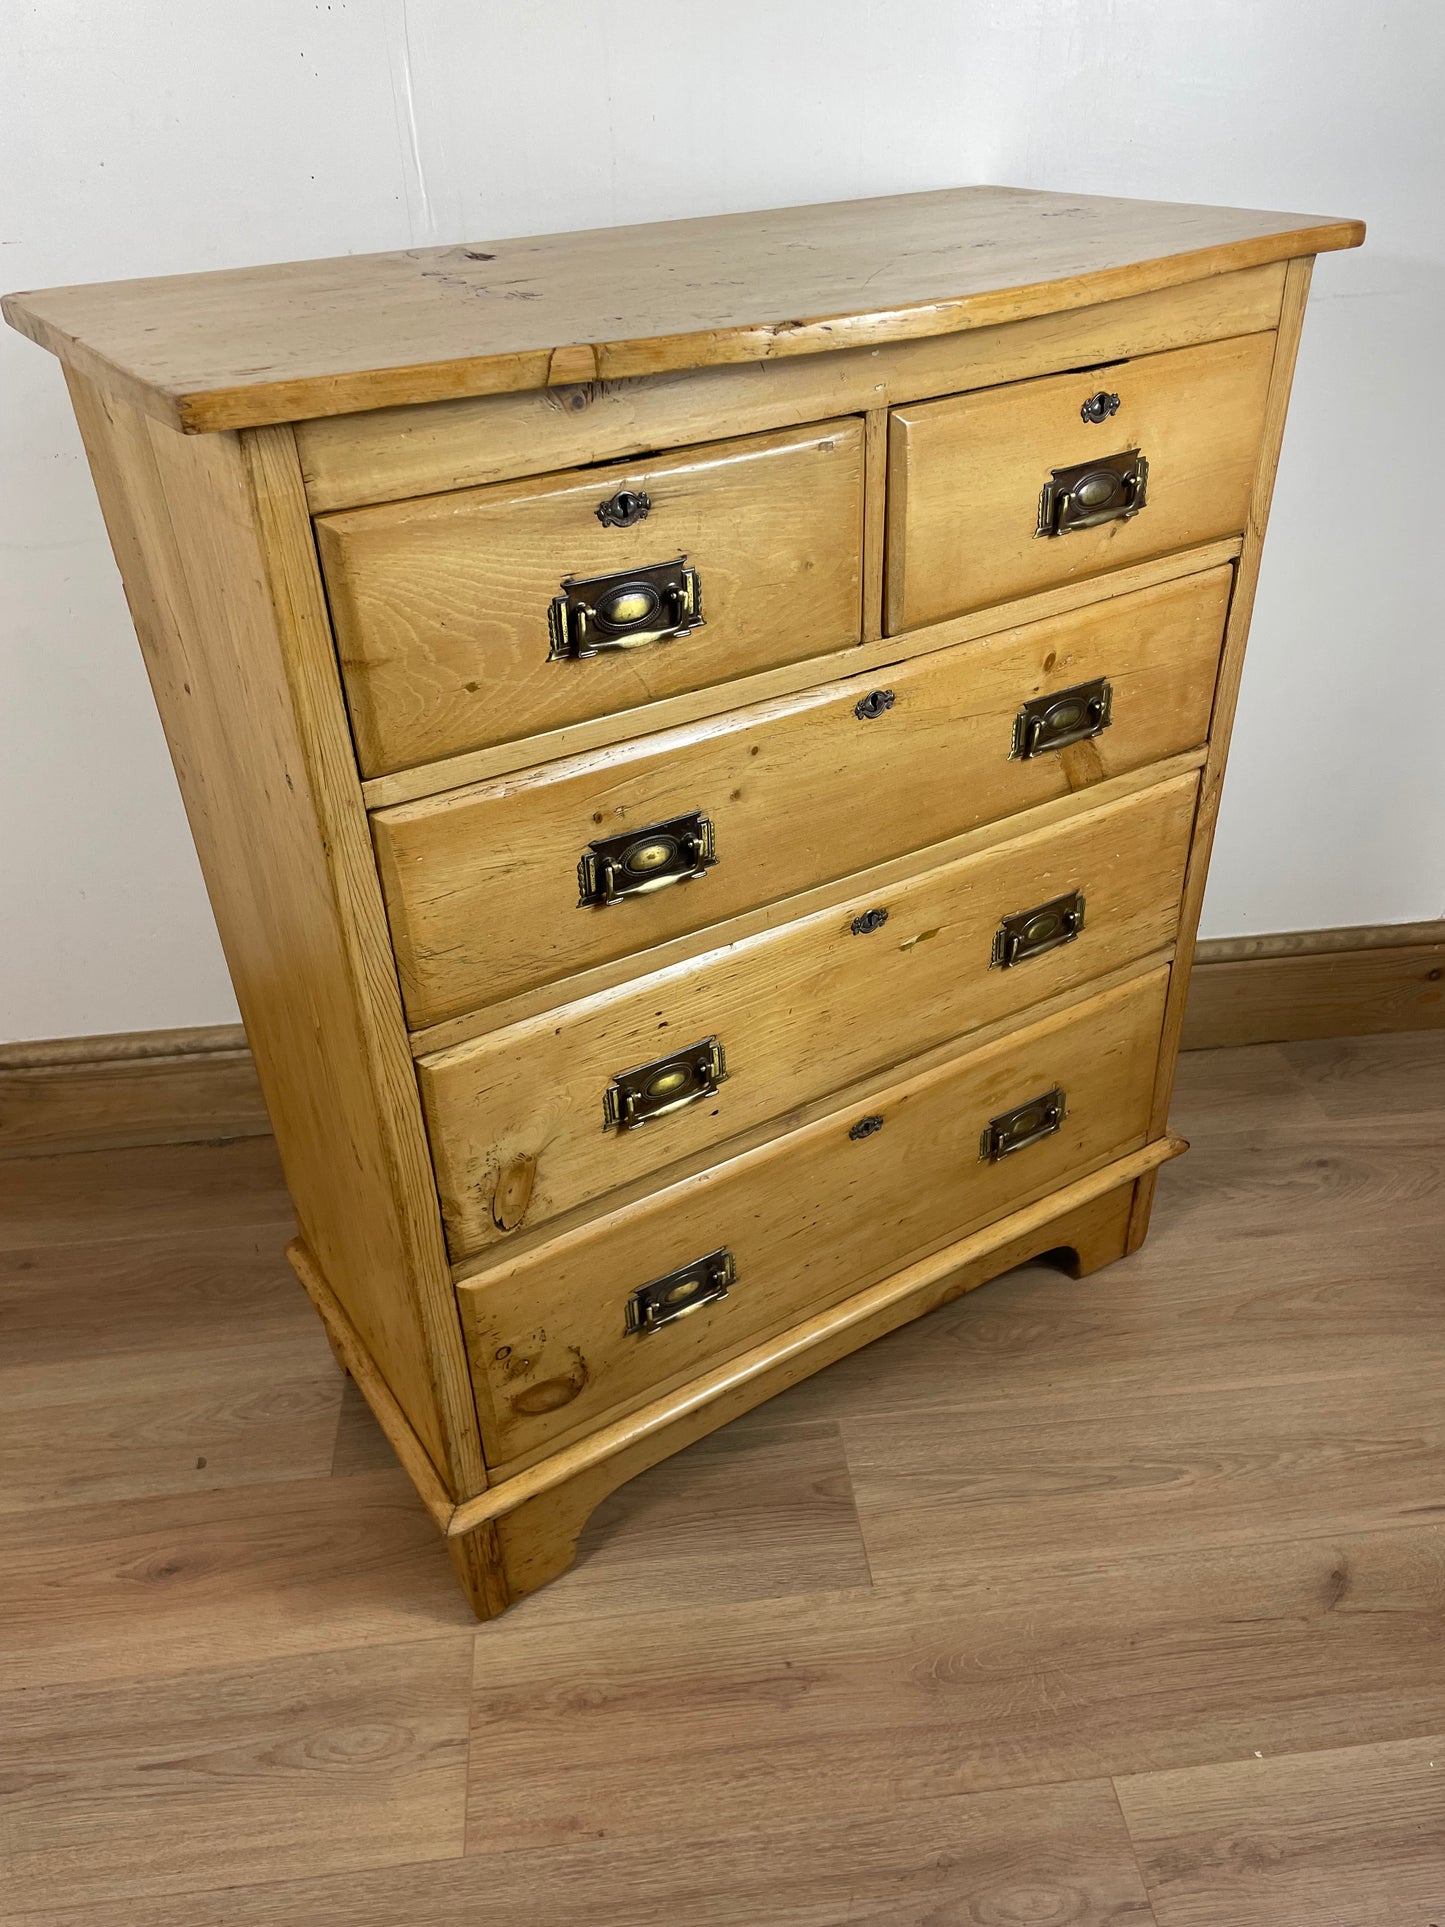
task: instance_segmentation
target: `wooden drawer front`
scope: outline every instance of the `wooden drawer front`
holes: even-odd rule
[[[1063,823],[538,1018],[422,1059],[418,1068],[452,1256],[464,1256],[873,1073],[1146,955],[1173,940],[1197,786],[1193,772]],[[727,1073],[716,1092],[630,1128],[608,1127],[603,1102],[617,1075],[711,1040],[722,1048]],[[1079,935],[1004,966],[1003,919],[1075,893],[1084,901]]]
[[[1259,334],[897,409],[890,417],[886,627],[891,634],[1244,530],[1254,476],[1274,345],[1274,334]],[[1054,536],[1039,537],[1040,496],[1053,471],[1138,449],[1148,461],[1146,503],[1134,516]],[[1118,411],[1097,423],[1081,418],[1083,405],[1098,394],[1118,395]]]
[[[417,1028],[520,991],[690,932],[1200,744],[1207,734],[1231,569],[1227,566],[896,665],[873,679],[854,678],[687,727],[375,813],[374,837],[409,1021]],[[714,827],[717,861],[700,876],[601,907],[579,907],[578,862],[591,840],[643,829],[690,811],[702,812]],[[1111,722],[1097,737],[1022,759],[1011,754],[1023,703],[1103,677],[1112,687]]]
[[[556,1436],[687,1379],[750,1343],[886,1275],[906,1262],[1144,1142],[1168,971],[1161,968],[712,1169],[458,1287],[489,1463],[512,1461],[546,1447]],[[628,1331],[631,1295],[668,1272],[724,1248],[733,1255],[737,1276],[726,1297],[652,1331]],[[1067,1113],[1059,1129],[994,1163],[981,1158],[981,1135],[992,1119],[1057,1087],[1064,1092]]]
[[[322,516],[316,524],[361,770],[366,777],[616,711],[847,645],[860,635],[863,436],[857,419],[694,448],[673,455]],[[602,651],[584,660],[550,659],[549,609],[565,578],[588,578],[673,562],[684,554],[700,588],[703,625],[674,640]],[[649,512],[630,526],[604,525],[596,511],[621,493],[649,498]]]

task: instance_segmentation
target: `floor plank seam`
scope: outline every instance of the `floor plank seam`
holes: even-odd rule
[[[1110,1790],[1118,1813],[1125,1840],[1128,1845],[1133,1863],[1137,1871],[1140,1885],[1153,1927],[1161,1927],[1154,1905],[1154,1898],[1124,1808],[1118,1785],[1118,1775],[1110,1775],[1109,1780]]]

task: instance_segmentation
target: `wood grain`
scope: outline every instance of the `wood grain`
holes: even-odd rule
[[[1167,1112],[1184,1023],[1195,941],[1203,901],[1267,525],[1312,271],[1312,256],[1288,263],[1249,514],[1230,604],[1210,727],[1209,748],[1186,879],[1175,965],[1156,1076],[1154,1121],[1157,1128]],[[1147,1233],[1154,1188],[1152,1178],[1140,1184],[1130,1242],[1136,1247]]]
[[[342,1386],[320,1334],[291,1332],[270,1340],[249,1340],[241,1333],[208,1346],[131,1352],[120,1377],[109,1355],[46,1364],[0,1365],[0,1398],[10,1419],[0,1446],[0,1511],[24,1511],[169,1493],[212,1492],[229,1485],[323,1477],[331,1467]]]
[[[116,1241],[211,1227],[265,1229],[277,1236],[277,1255],[292,1222],[274,1140],[258,1136],[229,1144],[197,1143],[156,1147],[134,1147],[84,1154],[82,1163],[60,1156],[0,1161],[0,1252]]]
[[[1130,1201],[1138,1174],[1187,1148],[1180,1141],[1166,1138],[979,1233],[973,1234],[748,1353],[511,1479],[486,1500],[468,1501],[451,1526],[470,1532],[469,1519],[494,1506],[499,1547],[514,1600],[546,1584],[574,1564],[580,1539],[598,1506],[627,1481],[838,1359],[1044,1252],[1080,1277],[1119,1258],[1126,1244]]]
[[[863,490],[863,430],[847,420],[761,437],[733,439],[651,460],[323,516],[315,523],[361,770],[365,777],[556,728],[838,649],[859,640]],[[682,555],[698,575],[704,621],[689,636],[572,661],[549,660],[549,607],[565,581],[667,562]],[[622,489],[649,497],[648,515],[630,529],[602,525],[596,508]]]
[[[1139,1147],[1144,1140],[1141,1094],[1148,1082],[1168,971],[1157,971],[869,1099],[869,1105],[833,1115],[510,1262],[506,1258],[458,1288],[488,1455],[498,1477],[574,1432],[685,1382],[767,1335],[783,1330],[924,1255]],[[726,1297],[643,1337],[625,1329],[628,1294],[660,1275],[725,1246],[736,1257],[737,1281]],[[1067,1118],[1056,1134],[997,1163],[980,1160],[979,1136],[991,1118],[1056,1086],[1067,1091]],[[854,1140],[863,1116],[882,1121]]]
[[[874,1574],[882,1583],[929,1583],[966,1556],[1000,1567],[1086,1557],[1101,1543],[1115,1556],[1148,1554],[1173,1541],[1184,1515],[1199,1546],[1233,1545],[1279,1533],[1300,1533],[1325,1520],[1342,1533],[1407,1526],[1434,1509],[1445,1464],[1445,1427],[1424,1381],[1396,1390],[1388,1414],[1381,1414],[1373,1386],[1334,1386],[1327,1401],[1313,1385],[1275,1394],[1272,1411],[1262,1412],[1256,1388],[1132,1393],[1124,1409],[1115,1408],[1108,1443],[1098,1439],[1092,1391],[1062,1396],[1051,1413],[1020,1424],[997,1412],[940,1442],[936,1418],[901,1412],[869,1423],[866,1443],[846,1432],[855,1490]],[[1024,1517],[1011,1502],[1023,1483],[1038,1495]]]
[[[566,1594],[584,1592],[588,1567],[477,1640],[474,1730],[488,1740],[472,1771],[472,1838],[522,1853],[575,1841],[588,1822],[614,1842],[666,1833],[671,1776],[686,1762],[689,1792],[719,1834],[734,1838],[778,1820],[817,1824],[927,1785],[934,1797],[1206,1763],[1434,1728],[1445,1693],[1431,1647],[1445,1554],[1440,1527],[1422,1524],[1404,1533],[1283,1541],[1247,1550],[1196,1552],[1183,1534],[1166,1555],[1063,1558],[1025,1574],[963,1560],[942,1585],[690,1608],[669,1594],[624,1616],[583,1618]],[[1311,1914],[1283,1914],[1271,1927],[1314,1927]]]
[[[1167,1172],[1148,1245],[1079,1286],[1035,1264],[893,1332],[622,1487],[597,1508],[572,1574],[475,1635],[427,1516],[399,1470],[278,1481],[258,1463],[256,1484],[33,1509],[0,1518],[0,1661],[15,1759],[5,1845],[31,1855],[7,1901],[17,1927],[438,1927],[499,1909],[541,1927],[731,1927],[739,1918],[826,1927],[868,1906],[878,1918],[1128,1920],[1139,1903],[1108,1778],[1117,1777],[1161,1922],[1177,1927],[1421,1927],[1439,1860],[1433,1737],[1445,1731],[1445,1527],[1431,1509],[1361,1532],[1346,1521],[1393,1479],[1406,1503],[1438,1507],[1439,1492],[1394,1445],[1433,1426],[1442,1364],[1437,1255],[1445,1224],[1445,1059],[1439,1032],[1405,1037],[1188,1054],[1174,1111],[1196,1145]],[[8,1359],[46,1369],[111,1360],[95,1400],[125,1402],[127,1361],[256,1339],[317,1350],[311,1314],[276,1258],[287,1205],[279,1168],[258,1141],[14,1162],[5,1176]],[[1313,1407],[1322,1436],[1368,1442],[1312,1481],[1306,1465],[1235,1472],[1251,1532],[1230,1544],[1198,1531],[1213,1481],[1159,1483],[1152,1549],[1106,1530],[1119,1487],[1079,1495],[1097,1531],[1046,1556],[988,1558],[961,1532],[952,1559],[908,1582],[865,1569],[877,1522],[852,1510],[852,1456],[897,1415],[928,1419],[940,1450],[1050,1424],[1068,1383],[1086,1436],[1065,1473],[1117,1453],[1121,1428],[1167,1480],[1191,1409],[1225,1412],[1206,1440],[1216,1465]],[[1022,1451],[997,1512],[1044,1541],[1062,1498],[1057,1459]],[[475,1654],[464,1842],[457,1793],[464,1652]],[[235,1345],[235,1398],[265,1393],[276,1359]],[[677,1852],[679,1802],[708,1821],[694,1850]],[[58,1437],[37,1408],[35,1443]]]
[[[144,1679],[157,1691],[174,1675],[221,1667],[263,1676],[275,1660],[363,1648],[397,1646],[475,1633],[475,1624],[440,1547],[436,1529],[404,1473],[394,1465],[381,1471],[234,1485],[209,1492],[188,1491],[0,1516],[0,1545],[6,1577],[6,1608],[0,1631],[6,1687]]]
[[[697,1927],[727,1927],[765,1919],[771,1927],[836,1927],[840,1921],[914,1922],[1067,1920],[1071,1927],[1154,1927],[1112,1789],[1106,1781],[941,1799],[902,1791],[884,1810],[794,1824],[777,1816],[746,1834],[720,1838],[709,1830],[683,1855],[665,1829],[648,1839],[581,1838],[565,1846],[513,1854],[489,1851],[485,1822],[474,1830],[478,1845],[466,1858],[290,1882],[283,1888],[233,1887],[226,1894],[147,1902],[146,1927],[371,1927],[444,1927],[497,1912],[526,1927],[673,1927],[681,1917]],[[108,1908],[85,1912],[84,1927],[133,1927],[134,1917]],[[48,1927],[81,1927],[81,1915],[44,1915]],[[15,1927],[37,1927],[41,1917],[25,1914]]]
[[[54,1040],[0,1048],[0,1087],[13,1074],[27,1080],[19,1111],[7,1113],[12,1155],[28,1156],[159,1143],[201,1142],[270,1131],[241,1026],[237,1025]],[[1207,940],[1196,945],[1182,1049],[1199,1050],[1268,1042],[1264,1030],[1319,1040],[1434,1027],[1439,1003],[1438,922]],[[609,1041],[633,1000],[695,980],[696,957],[623,991],[593,993],[573,1006],[600,1027],[587,1037]],[[431,1068],[461,1078],[470,1058],[465,1041],[422,1057],[424,1088]],[[815,925],[846,923],[866,905],[861,897],[802,920],[796,934],[803,941]],[[913,901],[929,885],[921,877],[879,884],[883,896]],[[781,925],[728,945],[728,957],[742,959],[757,953],[759,938],[779,938]],[[445,1177],[446,1141],[438,1149],[449,1213],[456,1212],[461,1183]],[[550,1037],[552,1029],[534,1019],[518,1025],[518,1039]],[[1056,952],[1053,961],[1038,959],[1040,973],[1071,969],[1077,957]],[[609,1072],[628,1052],[619,1038],[606,1061]],[[1243,970],[1257,960],[1277,992]],[[1325,958],[1318,971],[1297,969],[1295,959]],[[255,1092],[254,1110],[234,1101],[237,1091]],[[643,1031],[638,1030],[631,1055],[643,1057]],[[92,1057],[98,1043],[114,1046],[114,1055]],[[740,1092],[734,1083],[727,1092],[730,1108]],[[478,1066],[490,1054],[479,1039]],[[227,1067],[220,1078],[212,1074],[217,1060]],[[45,1088],[52,1075],[58,1084],[54,1096]],[[1097,903],[1100,885],[1084,892]],[[161,1065],[153,1085],[148,1065]],[[560,1051],[555,1076],[564,1077]],[[933,955],[914,947],[915,959]]]
[[[208,1221],[164,1225],[150,1235],[71,1242],[52,1242],[50,1226],[37,1226],[42,1242],[0,1251],[0,1328],[5,1331],[4,1365],[18,1371],[39,1371],[94,1356],[106,1356],[115,1374],[123,1374],[128,1354],[183,1356],[245,1339],[262,1345],[289,1341],[295,1356],[310,1354],[315,1321],[280,1253],[290,1222],[227,1225],[217,1211]],[[286,1208],[273,1160],[270,1169],[269,1203]],[[191,1182],[216,1208],[215,1186],[197,1182]]]
[[[1421,1737],[1283,1758],[1257,1757],[1120,1780],[1118,1794],[1160,1927],[1278,1927],[1282,1921],[1308,1921],[1322,1927],[1434,1927],[1445,1907],[1445,1729]]]
[[[1145,357],[1105,371],[1084,371],[926,403],[891,413],[886,622],[890,634],[1238,532],[1245,526],[1258,456],[1274,343],[1271,335],[1257,335]],[[1048,538],[1038,538],[1039,493],[1053,471],[1128,450],[1140,450],[1149,463],[1146,505],[1133,517]],[[1081,418],[1081,407],[1102,384],[1118,393],[1120,408],[1101,425]]]
[[[63,1039],[0,1046],[0,1157],[108,1149],[200,1138],[264,1134],[271,1130],[243,1029],[238,1025]]]
[[[453,1492],[479,1490],[484,1480],[436,1202],[320,582],[290,432],[186,439],[69,373],[73,399],[168,741],[302,1230]]]
[[[1274,329],[1279,310],[1285,264],[1276,263],[1018,322],[829,353],[372,411],[302,422],[295,432],[313,511],[396,499],[675,447],[713,436],[722,422],[734,433],[759,432],[849,414],[886,411],[888,406],[1196,343]]]
[[[1205,738],[1230,572],[1224,568],[896,666],[885,675],[827,684],[802,695],[374,814],[373,831],[409,1022],[419,1028],[586,966],[634,954],[645,968],[649,949],[678,935],[973,828],[1187,749]],[[578,907],[576,866],[591,840],[656,822],[700,809],[715,823],[719,863],[702,877],[601,909]],[[1025,699],[1101,676],[1113,687],[1113,720],[1097,739],[1024,760],[1010,757],[1015,720]],[[856,708],[876,687],[893,692],[893,704],[873,720],[860,719]]]
[[[1380,941],[1388,932],[1361,932],[1352,944],[1352,932],[1300,933],[1300,946],[1260,952],[1258,939],[1246,940],[1255,954],[1233,957],[1221,943],[1198,946],[1181,1044],[1185,1050],[1430,1029],[1445,1026],[1445,922],[1425,942]],[[1340,938],[1337,948],[1306,948],[1310,936]],[[1429,925],[1403,927],[1431,932]]]
[[[186,430],[234,429],[392,405],[797,355],[939,334],[1071,309],[1362,241],[1361,222],[976,186],[862,201],[463,246],[14,294],[4,300],[4,317],[99,386]]]
[[[0,1722],[17,1754],[7,1778],[8,1908],[120,1901],[134,1907],[154,1896],[224,1886],[249,1877],[260,1863],[281,1879],[445,1856],[461,1851],[466,1771],[466,1682],[471,1640],[464,1636],[273,1662],[263,1672],[206,1668],[175,1676],[159,1699],[150,1680],[59,1683],[0,1696]]]
[[[876,639],[800,663],[741,677],[726,685],[647,703],[515,742],[466,753],[362,782],[368,807],[377,809],[422,798],[544,762],[695,721],[718,713],[801,691],[833,678],[866,673],[1012,628],[1079,611],[1109,596],[1121,597],[1191,575],[1201,575],[1236,558],[1241,538],[1231,537],[1186,552],[1127,567],[1084,582],[1065,583],[1042,593],[894,637]]]
[[[1167,946],[1172,936],[1197,786],[1192,773],[871,896],[755,936],[672,969],[417,1061],[452,1253],[456,1259],[725,1139],[873,1072]],[[720,1039],[729,1069],[717,1094],[639,1128],[602,1131],[602,1097],[612,1076],[711,1036]],[[1071,889],[1085,896],[1084,931],[1070,943],[1004,970],[992,964],[1000,917],[1046,902]],[[522,1160],[533,1179],[525,1209],[501,1230],[497,1186]],[[880,929],[852,928],[871,912],[887,918]]]

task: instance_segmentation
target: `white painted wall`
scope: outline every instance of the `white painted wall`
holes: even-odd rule
[[[533,232],[982,181],[1363,216],[1371,226],[1365,252],[1325,258],[1317,270],[1205,921],[1207,935],[1426,918],[1445,914],[1445,652],[1436,467],[1445,443],[1445,10],[1427,0],[916,0],[627,0],[415,0],[133,0],[109,10],[75,0],[4,0],[0,7],[0,284],[12,288]],[[166,754],[55,363],[7,330],[0,341],[0,904],[0,1040],[227,1021],[235,1011]]]

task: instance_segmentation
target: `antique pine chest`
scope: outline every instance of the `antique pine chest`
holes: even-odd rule
[[[1144,1238],[1157,1167],[1183,1147],[1166,1122],[1189,966],[1312,256],[1362,239],[1354,221],[975,188],[776,212],[16,295],[6,318],[61,358],[170,746],[299,1219],[291,1262],[440,1529],[477,1613],[488,1617],[566,1568],[587,1513],[617,1484],[804,1375],[1037,1253],[1060,1250],[1082,1275]]]

